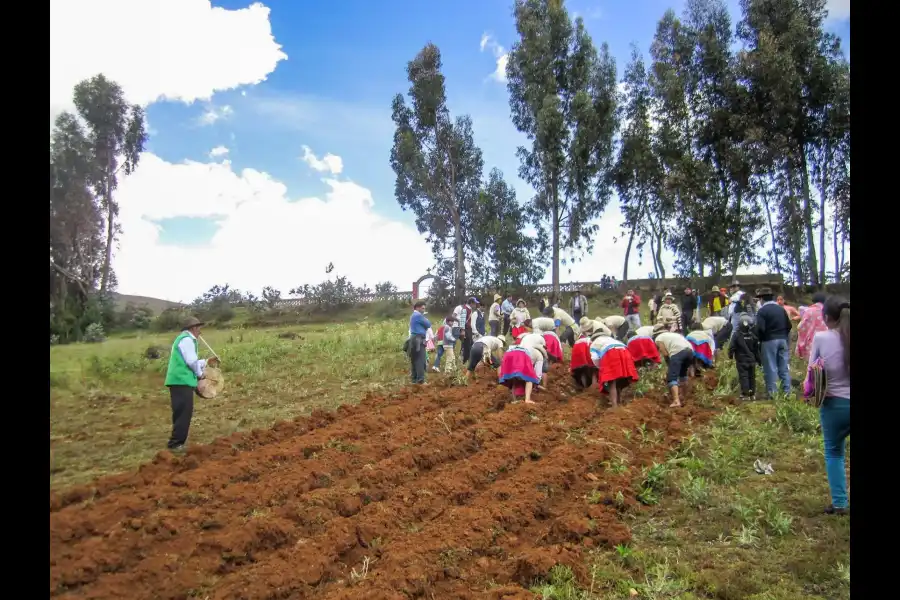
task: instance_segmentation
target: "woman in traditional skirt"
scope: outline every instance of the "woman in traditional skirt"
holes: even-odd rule
[[[589,389],[597,380],[597,374],[598,370],[591,360],[590,346],[591,342],[589,335],[594,332],[594,322],[586,317],[583,317],[580,322],[581,328],[581,335],[572,348],[570,364],[570,372],[574,380],[576,387],[580,390]]]
[[[702,325],[695,323],[691,326],[692,330],[686,337],[693,349],[694,357],[689,373],[690,376],[698,376],[703,369],[714,368],[715,343],[713,336],[703,330]]]
[[[523,333],[527,332],[527,328],[526,321],[530,321],[531,317],[529,312],[527,309],[527,302],[523,299],[519,299],[511,315],[512,331],[513,340],[519,338]]]
[[[594,334],[591,340],[590,349],[592,362],[599,370],[598,382],[603,393],[610,395],[611,407],[617,407],[622,391],[632,382],[638,381],[639,377],[632,357],[625,344],[611,337]]]
[[[523,396],[525,404],[535,404],[531,399],[531,395],[534,385],[540,385],[541,379],[539,374],[542,370],[546,355],[542,349],[515,345],[507,349],[503,356],[499,373],[499,383],[511,389],[513,400]]]
[[[532,332],[538,334],[542,335],[545,341],[546,349],[550,363],[562,362],[563,358],[563,354],[560,339],[555,330],[556,327],[553,319],[545,316],[536,318],[531,321]]]
[[[661,357],[658,349],[652,337],[653,325],[639,327],[634,334],[627,342],[627,347],[637,367],[647,367],[661,364]]]

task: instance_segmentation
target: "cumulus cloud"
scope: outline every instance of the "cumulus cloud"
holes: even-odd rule
[[[269,20],[269,8],[258,2],[237,11],[212,6],[208,0],[50,0],[50,118],[62,110],[72,109],[72,88],[82,80],[101,73],[122,85],[130,101],[144,105],[163,99],[190,102],[210,98],[213,93],[263,81],[286,56],[274,39]]]
[[[507,81],[506,74],[506,69],[508,61],[508,54],[502,45],[500,45],[490,33],[485,32],[481,37],[480,48],[480,52],[490,51],[494,57],[496,62],[496,67],[489,77],[497,82],[504,83]]]
[[[217,158],[227,156],[229,152],[228,148],[220,145],[212,149],[209,153],[209,157],[214,159]]]
[[[204,110],[198,120],[200,125],[212,125],[221,120],[230,118],[234,113],[233,108],[229,105],[216,106],[208,105]]]
[[[327,278],[324,269],[332,261],[338,274],[348,276],[353,283],[371,285],[387,279],[406,290],[432,263],[430,247],[412,226],[381,217],[373,211],[375,202],[370,190],[354,182],[328,177],[323,180],[329,191],[322,197],[290,198],[286,186],[266,173],[252,169],[235,172],[230,163],[168,162],[151,153],[145,153],[136,171],[124,179],[118,192],[123,233],[114,261],[120,292],[189,301],[213,285],[226,283],[256,292],[268,284],[284,291],[302,283],[317,283]],[[175,246],[160,243],[159,220],[176,217],[200,217],[217,219],[220,228],[207,245]]]
[[[303,152],[301,159],[314,170],[321,173],[329,173],[333,175],[339,175],[343,170],[343,163],[341,157],[327,152],[320,160],[309,147],[304,145],[302,148]]]

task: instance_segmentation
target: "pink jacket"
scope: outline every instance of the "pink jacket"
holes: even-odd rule
[[[808,359],[811,351],[812,343],[815,333],[828,330],[824,322],[823,311],[823,306],[820,302],[809,306],[804,312],[800,323],[798,329],[797,354],[804,359]]]

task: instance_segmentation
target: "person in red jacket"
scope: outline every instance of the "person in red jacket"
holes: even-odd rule
[[[629,289],[620,304],[623,310],[625,318],[629,325],[629,331],[635,331],[641,327],[640,314],[639,314],[641,298],[635,293],[633,289]]]

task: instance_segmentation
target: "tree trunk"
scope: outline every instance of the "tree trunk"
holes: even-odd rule
[[[460,303],[464,303],[466,298],[465,279],[465,269],[463,245],[460,220],[457,212],[454,217],[455,239],[455,265],[456,269],[455,286],[455,293]]]
[[[731,274],[732,279],[736,278],[736,273],[740,260],[742,237],[742,223],[743,219],[742,208],[742,192],[740,186],[736,186],[736,206],[737,222],[735,235],[733,239],[734,247],[732,250],[731,263],[729,270]]]
[[[657,233],[656,256],[656,263],[657,263],[661,279],[665,279],[666,275],[665,269],[662,260],[661,255],[663,244],[662,236],[662,232]]]
[[[804,148],[801,148],[801,180],[803,204],[803,217],[807,246],[807,259],[811,282],[815,286],[820,286],[817,256],[815,245],[815,238],[813,224],[813,218],[812,203],[809,185],[808,163]]]
[[[836,209],[834,212],[833,237],[834,270],[834,279],[835,283],[841,283],[841,271],[842,263],[840,259],[838,239],[839,233],[839,225],[838,212]]]
[[[650,255],[652,264],[654,268],[654,272],[658,280],[660,278],[660,274],[659,269],[657,262],[655,246],[655,235],[650,235]]]
[[[100,291],[102,296],[106,293],[109,281],[109,276],[111,265],[112,248],[115,229],[114,224],[115,214],[112,196],[112,153],[108,151],[109,157],[107,161],[105,188],[105,199],[107,211],[107,236],[105,257],[102,271]]]
[[[769,205],[767,190],[767,183],[764,177],[761,185],[764,207],[766,211],[770,235],[775,269],[778,274],[782,273],[775,236],[771,212]]]
[[[630,255],[630,253],[635,235],[637,224],[638,223],[634,223],[631,228],[631,231],[628,240],[624,262],[622,284],[627,287],[628,279],[628,270]]]
[[[552,208],[552,274],[553,296],[553,302],[559,302],[560,286],[560,243],[559,220],[559,208],[556,185],[553,183],[551,188]]]
[[[822,168],[822,187],[820,196],[819,217],[820,222],[819,241],[819,277],[821,289],[823,289],[826,281],[826,269],[825,230],[826,214],[825,216],[827,192],[829,182],[830,160],[830,144],[826,144],[824,164]]]

